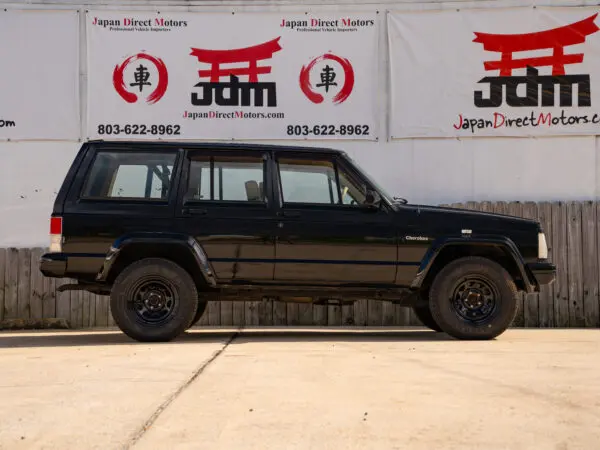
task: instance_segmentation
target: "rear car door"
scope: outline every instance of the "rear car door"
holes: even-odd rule
[[[194,237],[205,252],[214,270],[219,282],[237,282],[241,283],[273,280],[275,253],[276,216],[272,205],[268,151],[241,149],[189,149],[184,160],[176,214],[180,231]]]
[[[294,283],[387,284],[393,284],[396,276],[397,248],[396,228],[391,212],[385,209],[369,209],[362,206],[366,193],[366,184],[333,154],[300,152],[296,154],[280,152],[276,158],[279,215],[276,251],[275,278],[278,282]]]

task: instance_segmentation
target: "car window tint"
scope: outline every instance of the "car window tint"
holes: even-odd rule
[[[334,204],[339,203],[339,196],[333,163],[329,161],[317,161],[295,160],[284,158],[279,158],[279,170],[284,203],[305,203]]]
[[[158,199],[167,199],[172,179],[173,168],[176,157],[175,153],[102,152],[98,152],[84,186],[82,197],[87,198]]]
[[[264,163],[261,157],[249,157],[205,156],[199,158],[195,158],[191,161],[186,200],[194,200],[199,201],[206,200],[227,201],[264,202]],[[212,172],[212,184],[211,181],[211,170]]]

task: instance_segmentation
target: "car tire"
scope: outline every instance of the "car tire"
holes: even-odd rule
[[[437,332],[441,332],[442,330],[438,324],[435,321],[428,306],[421,306],[417,307],[413,307],[413,311],[421,323],[426,327],[432,330]]]
[[[188,272],[172,261],[159,258],[147,258],[133,263],[125,268],[116,278],[111,291],[110,299],[113,318],[120,329],[127,335],[133,339],[141,342],[166,342],[175,338],[186,330],[192,322],[198,310],[198,294],[194,281]]]
[[[202,317],[206,310],[208,305],[208,302],[202,299],[199,299],[198,306],[194,317],[191,324],[189,325],[188,329],[193,327]]]
[[[452,262],[442,269],[435,278],[430,289],[429,304],[432,317],[444,332],[457,339],[470,340],[487,340],[492,339],[503,333],[512,324],[517,312],[517,291],[515,283],[509,273],[498,263],[482,257],[465,257]]]

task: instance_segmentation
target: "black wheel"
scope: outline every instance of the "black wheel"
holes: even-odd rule
[[[441,332],[443,330],[439,326],[435,321],[432,316],[428,306],[420,306],[418,307],[413,307],[413,310],[418,319],[421,321],[423,325],[437,332]]]
[[[199,299],[199,301],[195,316],[194,317],[191,324],[189,325],[188,329],[192,327],[200,320],[204,313],[207,307],[208,303],[208,302],[201,299]]]
[[[488,259],[479,257],[466,257],[452,262],[441,270],[435,279],[430,289],[429,304],[432,317],[442,330],[455,338],[476,340],[493,339],[502,333],[510,326],[514,319],[517,311],[517,303],[516,299],[517,291],[515,284],[510,275],[502,266]]]
[[[148,342],[170,341],[186,330],[190,325],[198,309],[198,294],[195,285],[189,273],[172,261],[158,258],[148,258],[136,262],[128,266],[118,275],[112,287],[110,300],[112,312],[115,322],[124,333],[137,341]]]

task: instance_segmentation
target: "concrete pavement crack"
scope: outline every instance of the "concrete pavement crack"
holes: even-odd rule
[[[201,364],[185,382],[160,405],[142,426],[125,445],[124,449],[130,449],[139,441],[158,418],[173,401],[202,374],[204,370],[216,360],[225,350],[240,334],[242,328],[241,327],[235,332],[234,332],[221,348],[214,352],[210,358]]]

